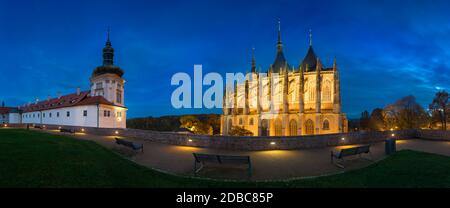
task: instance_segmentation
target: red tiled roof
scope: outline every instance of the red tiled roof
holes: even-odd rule
[[[0,107],[0,114],[8,114],[11,110],[13,108],[7,107]]]
[[[78,103],[76,104],[79,105],[85,105],[98,104],[113,105],[113,103],[112,103],[107,100],[102,96],[96,96],[90,97],[92,96],[87,96],[87,97]]]
[[[20,110],[23,110],[23,112],[27,112],[47,110],[52,109],[68,107],[84,105],[99,104],[112,105],[114,104],[108,101],[103,97],[101,96],[95,96],[91,97],[89,94],[89,91],[84,91],[79,94],[75,93],[48,100],[43,101],[36,103],[19,107]]]

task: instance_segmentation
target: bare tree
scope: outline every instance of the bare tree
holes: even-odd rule
[[[432,102],[429,106],[429,108],[431,112],[433,120],[436,121],[440,122],[441,124],[442,129],[445,130],[447,129],[447,122],[449,118],[450,114],[450,103],[449,94],[445,91],[440,91],[438,92],[437,92]]]
[[[403,98],[390,105],[387,106],[384,110],[386,114],[387,123],[390,128],[409,129],[420,128],[426,126],[427,120],[428,115],[427,114],[420,104],[417,103],[415,97],[410,95]]]

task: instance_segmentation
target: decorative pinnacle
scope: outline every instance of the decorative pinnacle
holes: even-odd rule
[[[256,72],[256,65],[255,54],[254,53],[255,49],[253,46],[252,51],[252,63],[251,72],[254,73]]]

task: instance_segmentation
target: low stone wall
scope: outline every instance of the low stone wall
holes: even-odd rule
[[[450,141],[450,130],[444,131],[446,130],[417,130],[417,132],[416,137],[421,139],[434,140],[438,140],[442,141],[442,140],[446,141]]]
[[[6,128],[4,127],[9,128],[25,128],[26,126],[26,124],[13,124],[7,123],[9,124],[0,124],[0,128]]]
[[[67,128],[74,129],[78,132],[84,132],[88,134],[106,136],[120,136],[143,139],[149,141],[177,145],[222,149],[245,150],[277,150],[320,148],[331,146],[362,144],[381,142],[388,138],[405,139],[410,139],[417,138],[435,140],[450,140],[450,131],[428,130],[405,130],[378,132],[357,132],[334,134],[307,136],[294,136],[290,137],[286,136],[274,137],[259,137],[245,136],[241,137],[231,136],[221,136],[199,135],[177,133],[135,129],[112,129],[85,127],[64,126],[54,125],[40,125],[46,129],[55,130],[62,128]],[[19,127],[26,128],[25,124],[10,125],[9,127]]]
[[[247,150],[271,150],[278,149],[282,150],[295,149],[302,149],[317,148],[333,146],[360,144],[373,143],[383,141],[388,138],[391,138],[394,132],[394,138],[405,139],[410,139],[415,137],[415,130],[410,130],[390,132],[360,132],[336,134],[309,136],[279,137],[244,137],[222,136],[192,135],[186,135],[180,134],[159,132],[145,133],[132,130],[136,137],[152,141],[178,145],[213,148],[220,149]]]
[[[394,138],[403,139],[410,139],[416,137],[416,130],[408,130],[377,132],[357,132],[309,136],[295,136],[289,137],[285,136],[277,137],[259,137],[245,136],[241,137],[231,136],[221,136],[199,135],[186,134],[170,132],[162,132],[146,130],[132,129],[112,129],[68,126],[46,125],[41,125],[48,129],[69,128],[74,129],[78,132],[84,132],[88,134],[107,136],[120,136],[143,139],[149,141],[177,145],[222,149],[245,150],[272,150],[281,149],[279,150],[318,148],[332,146],[362,144],[379,142],[391,137],[394,133]]]

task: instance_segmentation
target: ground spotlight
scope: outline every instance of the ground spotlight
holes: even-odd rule
[[[276,143],[272,141],[273,142],[270,142],[271,145],[275,145]]]

